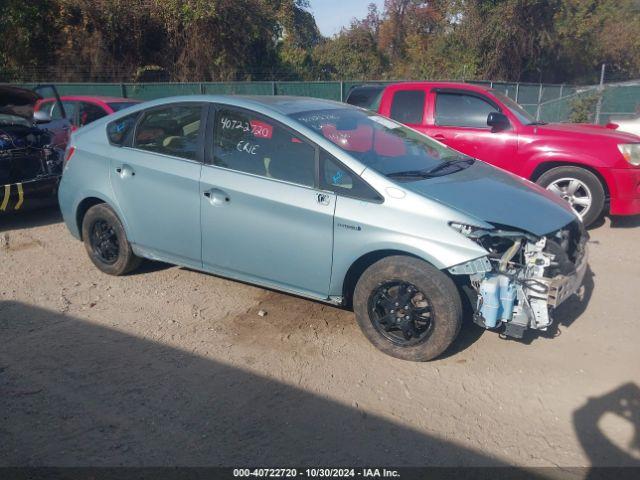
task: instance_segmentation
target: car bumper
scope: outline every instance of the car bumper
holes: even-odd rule
[[[56,203],[56,194],[60,180],[60,176],[51,176],[24,182],[0,186],[0,214],[16,213],[20,211],[38,208],[52,205]]]
[[[583,254],[578,263],[575,271],[571,276],[559,275],[550,280],[547,302],[549,306],[554,308],[558,306],[570,297],[579,291],[583,283],[588,266],[588,251],[585,245]]]
[[[610,177],[615,186],[615,194],[611,194],[610,205],[610,214],[615,215],[635,215],[640,214],[640,168],[626,168],[624,169],[613,169],[609,170]]]

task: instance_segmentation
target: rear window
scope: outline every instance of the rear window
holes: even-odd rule
[[[365,87],[356,87],[352,89],[347,98],[346,103],[370,110],[377,110],[379,106],[381,97],[385,87],[383,86],[367,86]]]
[[[404,124],[421,124],[423,119],[424,109],[426,94],[424,90],[405,90],[403,91],[398,91],[394,94],[390,114],[391,118]]]

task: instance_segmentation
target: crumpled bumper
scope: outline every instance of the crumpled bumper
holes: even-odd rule
[[[588,249],[584,246],[583,254],[578,261],[575,272],[571,275],[559,275],[550,280],[547,301],[548,305],[555,308],[581,289],[588,266]]]

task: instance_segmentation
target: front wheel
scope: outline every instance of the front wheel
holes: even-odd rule
[[[585,226],[593,224],[603,213],[605,201],[605,192],[602,183],[592,172],[583,168],[570,166],[564,166],[551,169],[538,178],[537,183],[568,202],[574,211],[582,220]]]
[[[462,318],[462,304],[457,288],[449,277],[434,267],[419,259],[406,256],[391,256],[378,261],[365,270],[356,286],[353,303],[357,321],[364,334],[372,344],[385,353],[397,358],[413,361],[427,361],[435,358],[445,351],[455,339],[460,329]]]
[[[99,204],[92,207],[86,212],[82,224],[82,238],[89,257],[96,267],[103,272],[112,275],[123,275],[136,269],[141,264],[141,259],[134,254],[129,243],[122,225],[115,212],[107,204]]]

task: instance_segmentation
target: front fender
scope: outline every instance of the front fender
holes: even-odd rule
[[[386,252],[392,252],[392,254],[404,254],[414,256],[423,260],[441,270],[485,256],[487,252],[481,247],[470,240],[462,239],[467,245],[461,246],[460,243],[453,244],[441,241],[411,237],[397,233],[390,233],[385,239],[361,244],[355,243],[349,246],[339,240],[334,251],[334,259],[330,287],[330,296],[342,296],[345,279],[351,267],[357,262],[366,256],[379,253],[386,257]]]

